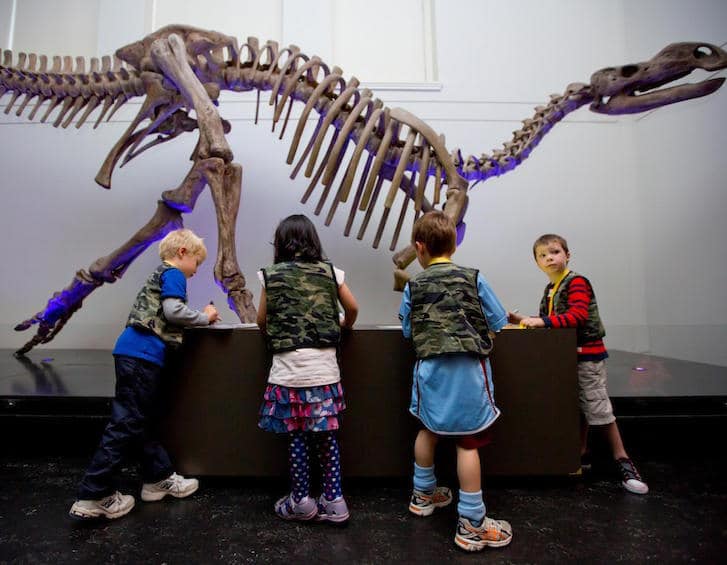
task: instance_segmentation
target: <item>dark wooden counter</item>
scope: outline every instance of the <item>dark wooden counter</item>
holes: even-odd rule
[[[162,423],[162,437],[181,473],[192,475],[241,476],[281,476],[287,473],[287,453],[285,440],[257,428],[257,416],[266,382],[268,359],[263,338],[256,328],[210,329],[187,330],[180,364],[170,388],[168,412]],[[480,450],[486,475],[568,475],[580,470],[575,332],[561,330],[505,330],[498,335],[492,357],[496,402],[503,413],[493,426],[494,444]],[[344,477],[376,477],[409,476],[412,472],[413,443],[418,421],[408,413],[413,359],[412,350],[399,329],[364,327],[347,334],[342,347],[342,379],[348,407],[343,416],[340,437]],[[450,442],[443,442],[437,465],[442,472],[453,472],[454,456]]]

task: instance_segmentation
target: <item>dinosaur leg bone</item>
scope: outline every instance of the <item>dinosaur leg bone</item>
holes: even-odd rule
[[[256,321],[256,310],[254,306],[252,294],[246,287],[245,278],[241,272],[237,262],[235,239],[235,226],[240,203],[242,176],[242,167],[236,163],[225,164],[221,159],[209,159],[217,162],[217,166],[206,168],[203,173],[210,187],[216,211],[218,223],[218,251],[214,271],[215,280],[228,296],[228,303],[231,309],[236,312],[242,322],[252,323]]]
[[[162,194],[162,198],[167,205],[184,213],[188,213],[192,211],[200,194],[208,183],[207,176],[208,171],[218,171],[222,162],[220,158],[212,158],[196,161],[192,168],[178,188],[165,191]]]
[[[160,239],[168,232],[182,226],[182,220],[179,212],[170,208],[160,201],[152,218],[123,245],[108,255],[98,259],[90,266],[88,271],[79,270],[69,285],[61,291],[54,293],[43,311],[15,326],[15,331],[23,331],[34,325],[39,325],[33,338],[17,351],[15,355],[22,355],[37,345],[51,341],[75,312],[81,308],[83,301],[88,295],[105,282],[112,282],[121,277],[130,264],[153,242]]]
[[[151,48],[152,59],[164,73],[178,88],[186,100],[190,108],[195,110],[200,132],[200,141],[197,154],[199,158],[218,157],[228,162],[232,161],[232,152],[225,138],[221,119],[208,93],[191,68],[187,59],[187,51],[183,40],[176,34],[172,34],[167,38],[160,38],[154,41]]]
[[[167,208],[170,215],[180,218],[176,227],[182,227],[180,213],[188,213],[193,210],[197,199],[207,183],[206,171],[220,168],[221,159],[214,158],[196,162],[179,187],[164,191],[157,212],[150,222],[121,247],[108,256],[96,260],[90,267],[90,273],[93,278],[105,282],[113,282],[121,276],[130,263],[154,241],[161,238],[157,236],[161,226],[157,216],[165,220]],[[123,266],[123,270],[119,270],[119,257],[130,257]],[[163,231],[162,236],[167,233]]]

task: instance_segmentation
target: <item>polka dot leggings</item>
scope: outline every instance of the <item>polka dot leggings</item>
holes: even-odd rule
[[[342,496],[339,448],[335,432],[331,431],[321,432],[307,432],[297,431],[289,434],[289,467],[293,500],[297,502],[309,495],[310,485],[310,457],[309,452],[311,447],[316,449],[320,469],[323,494],[327,500],[333,500]]]

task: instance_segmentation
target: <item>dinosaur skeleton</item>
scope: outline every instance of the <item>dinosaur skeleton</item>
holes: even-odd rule
[[[388,108],[354,77],[344,81],[342,70],[301,52],[295,44],[282,49],[272,40],[261,46],[255,37],[240,46],[233,37],[188,26],[167,26],[117,51],[115,57],[91,58],[88,72],[84,58],[52,57],[51,68],[45,56],[5,51],[0,69],[0,95],[12,95],[4,111],[8,113],[18,104],[15,114],[20,117],[33,104],[27,118],[34,120],[45,105],[40,121],[46,123],[57,108],[53,127],[82,126],[99,107],[93,128],[111,117],[128,99],[143,97],[141,109],[105,159],[95,179],[103,187],[110,188],[112,172],[146,150],[186,132],[199,131],[190,171],[178,187],[163,192],[153,217],[123,245],[77,273],[69,286],[53,295],[43,310],[14,328],[21,331],[37,324],[36,334],[16,354],[52,340],[91,292],[103,283],[115,281],[148,246],[182,224],[181,214],[191,212],[203,188],[210,185],[220,236],[213,277],[227,295],[229,305],[243,322],[255,321],[255,308],[236,259],[235,226],[240,201],[242,172],[225,138],[231,124],[220,117],[216,106],[221,91],[257,91],[256,124],[262,91],[270,91],[269,103],[274,107],[272,131],[281,120],[280,139],[284,135],[294,101],[304,105],[287,154],[288,165],[300,154],[290,177],[294,179],[305,164],[304,175],[312,179],[301,200],[306,203],[320,181],[323,188],[314,212],[319,215],[333,193],[325,222],[328,226],[340,204],[353,198],[344,233],[348,237],[358,211],[364,215],[356,237],[363,239],[378,200],[384,195],[383,208],[372,244],[377,249],[398,194],[403,195],[390,249],[394,252],[411,200],[415,217],[440,205],[458,225],[458,239],[463,238],[468,186],[515,169],[560,119],[587,103],[592,111],[607,114],[635,113],[714,93],[726,79],[718,78],[661,88],[697,69],[716,71],[727,67],[727,52],[707,43],[672,43],[646,63],[603,69],[592,75],[590,84],[574,83],[539,107],[503,147],[485,155],[463,157],[459,149],[447,151],[444,138],[416,116],[400,108]],[[405,270],[416,256],[409,244],[394,254],[396,289],[401,290],[408,277]],[[314,111],[319,117],[308,143],[301,143],[309,115]]]

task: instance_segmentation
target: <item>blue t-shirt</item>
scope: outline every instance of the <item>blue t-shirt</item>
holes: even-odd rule
[[[494,400],[494,388],[489,360],[470,354],[447,354],[416,361],[414,369],[410,412],[430,430],[441,435],[466,435],[476,433],[490,426],[500,414]],[[477,291],[488,326],[494,333],[500,330],[507,324],[507,313],[482,275],[478,272]],[[409,284],[405,288],[399,312],[404,336],[411,338],[411,296]]]
[[[112,355],[121,355],[143,359],[160,366],[164,365],[166,346],[163,340],[153,333],[130,326],[127,326],[117,340]],[[177,298],[185,302],[187,298],[186,291],[186,278],[181,270],[174,267],[165,271],[161,276],[161,300],[168,298]]]

